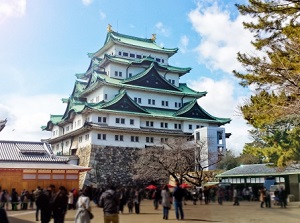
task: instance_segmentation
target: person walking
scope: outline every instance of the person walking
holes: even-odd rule
[[[264,205],[266,197],[266,192],[265,188],[263,188],[259,190],[260,196],[259,197],[260,203],[261,201],[260,207],[263,208],[264,208]]]
[[[120,200],[119,211],[122,215],[124,211],[124,206],[126,205],[127,201],[126,193],[125,188],[121,188],[120,191],[119,196],[120,194]]]
[[[170,193],[168,185],[165,185],[162,191],[161,192],[162,204],[161,202],[163,209],[163,219],[167,220],[168,219],[169,211],[170,207],[171,209],[170,194]]]
[[[50,198],[51,190],[44,190],[44,191],[40,188],[38,189],[40,190],[39,194],[36,199],[36,210],[40,210],[40,216],[41,223],[49,223],[51,219],[51,215]],[[38,216],[38,214],[39,212],[35,212],[37,213],[36,217],[36,221],[38,221],[39,214]]]
[[[217,191],[218,203],[220,205],[222,205],[223,204],[224,192],[223,188],[220,186],[219,186]]]
[[[266,208],[271,208],[271,198],[270,191],[268,190],[266,190],[265,203]]]
[[[37,206],[36,202],[38,198],[43,192],[43,191],[40,186],[37,186],[34,192],[33,193],[34,198],[35,202],[35,220],[38,221],[39,219],[40,208]],[[49,201],[48,202],[49,204]]]
[[[138,188],[137,188],[133,191],[134,195],[133,193],[134,202],[134,206],[135,212],[136,214],[140,214],[140,210],[141,196],[140,192]]]
[[[7,191],[8,190],[3,190],[1,194],[1,198],[0,199],[1,201],[0,208],[3,208],[4,210],[5,206],[7,211],[8,209],[8,207],[9,195]]]
[[[161,199],[161,190],[160,192],[159,188],[156,188],[153,193],[153,199],[154,209],[157,210],[159,206],[159,203]]]
[[[87,190],[85,189],[84,189],[81,196],[79,197],[76,205],[77,209],[77,211],[75,217],[75,223],[90,223],[90,216],[89,212],[91,211],[90,200],[90,199],[88,196]]]
[[[54,223],[64,223],[64,221],[65,215],[67,211],[68,201],[68,193],[65,187],[64,186],[60,186],[58,192],[52,198],[52,207]]]
[[[1,223],[9,223],[9,222],[6,212],[4,208],[0,207],[0,217]]]
[[[287,194],[284,188],[282,186],[279,192],[279,198],[281,206],[281,208],[286,208],[287,204]]]
[[[239,206],[239,201],[237,188],[235,187],[233,191],[233,196],[234,204],[232,205],[236,205]]]
[[[206,205],[209,204],[210,199],[209,198],[209,193],[210,195],[209,191],[210,191],[208,187],[204,186],[204,190],[203,191],[205,203]]]
[[[173,192],[174,204],[176,219],[179,220],[179,216],[182,221],[184,219],[184,215],[182,203],[184,196],[184,190],[181,188],[178,180],[176,180],[176,186]]]
[[[12,211],[16,211],[18,210],[17,206],[18,207],[19,200],[18,199],[18,193],[17,193],[15,188],[12,188],[11,199]]]
[[[104,192],[103,193],[100,198],[99,203],[99,207],[103,208],[104,216],[104,223],[119,223],[119,215],[118,217],[119,209],[119,204],[120,202],[119,195],[116,191],[116,189],[114,186],[110,186],[109,189]]]

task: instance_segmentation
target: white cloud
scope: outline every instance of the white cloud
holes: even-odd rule
[[[221,10],[216,2],[209,6],[204,6],[199,3],[196,9],[192,10],[188,15],[193,27],[201,38],[200,43],[195,50],[197,51],[200,63],[204,63],[209,69],[214,70],[219,69],[227,73],[232,73],[232,70],[243,70],[236,58],[238,52],[249,52],[254,51],[254,49],[250,42],[253,38],[251,33],[243,28],[242,22],[251,19],[242,15],[238,15],[235,19],[230,18],[230,12]]]
[[[206,91],[208,92],[206,96],[198,100],[199,105],[210,114],[217,117],[226,118],[231,118],[232,120],[229,124],[225,125],[226,132],[233,134],[227,141],[227,148],[233,151],[238,155],[242,150],[245,142],[249,142],[248,134],[249,126],[246,125],[246,121],[242,117],[237,114],[238,106],[243,101],[246,96],[240,96],[237,98],[235,98],[234,93],[235,86],[233,82],[225,79],[218,81],[208,78],[200,78],[199,80],[193,81],[188,82],[190,87],[198,91]]]
[[[26,4],[27,4],[26,0],[1,0],[0,3],[0,23],[4,21],[10,17],[21,17],[25,15],[26,11]]]
[[[63,114],[65,110],[66,105],[59,101],[62,97],[61,95],[51,94],[47,95],[30,96],[22,95],[8,95],[0,97],[1,101],[0,106],[0,120],[7,118],[7,123],[5,127],[0,134],[0,140],[10,140],[33,141],[39,141],[42,139],[49,138],[52,134],[46,131],[42,131],[40,127],[47,124],[49,120],[50,114]]]
[[[170,34],[170,32],[168,28],[164,26],[165,25],[161,22],[157,22],[159,23],[155,23],[157,24],[155,25],[157,33],[158,33],[164,36],[168,37]]]
[[[106,18],[106,14],[102,11],[100,11],[100,16],[101,20],[102,20]]]
[[[186,53],[188,44],[189,44],[189,38],[185,35],[183,35],[180,40],[179,48],[182,53]]]
[[[82,3],[87,6],[91,4],[92,4],[93,0],[82,0]]]

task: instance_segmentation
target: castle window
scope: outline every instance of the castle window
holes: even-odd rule
[[[119,73],[119,77],[122,77],[122,72],[120,71]]]
[[[123,135],[115,135],[115,141],[123,141]]]
[[[130,57],[133,58],[135,58],[135,54],[130,53]]]
[[[157,62],[161,62],[161,59],[160,58],[156,58],[156,59]]]
[[[134,119],[130,119],[130,125],[134,125]]]
[[[126,56],[127,58],[128,54],[127,52],[123,52],[123,56]]]
[[[162,59],[162,63],[164,63],[164,59]]]
[[[146,126],[149,127],[153,127],[154,124],[153,121],[146,121]]]
[[[116,123],[120,123],[120,118],[116,118]]]
[[[189,129],[192,130],[192,126],[193,125],[189,124]]]
[[[139,137],[137,136],[131,136],[131,142],[139,142]]]
[[[132,73],[129,73],[129,77],[132,77]]]
[[[108,95],[106,93],[104,96],[105,101],[106,100],[108,99]]]
[[[115,71],[115,76],[118,76],[118,71]]]
[[[119,51],[118,54],[120,57],[122,55],[121,51]]]
[[[142,56],[138,54],[137,53],[136,58],[141,59],[142,57]]]
[[[134,100],[135,102],[140,103],[141,103],[141,98],[139,98],[135,97]]]
[[[106,134],[97,134],[97,138],[100,140],[106,140]]]
[[[85,138],[86,141],[89,140],[89,134],[87,134],[86,133]]]
[[[149,143],[153,143],[154,142],[154,138],[152,137],[146,137],[146,142]]]

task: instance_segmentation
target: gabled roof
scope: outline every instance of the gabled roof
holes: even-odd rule
[[[101,109],[122,111],[142,113],[148,113],[148,112],[131,99],[127,94],[126,90],[123,90],[112,100],[106,103],[102,104]]]
[[[223,124],[229,123],[232,120],[228,118],[218,118],[211,115],[207,112],[197,103],[197,99],[195,99],[187,103],[180,109],[174,114],[175,116],[182,117],[194,118],[206,120],[214,120],[219,122]]]
[[[129,65],[145,65],[150,66],[154,62],[158,70],[171,71],[177,73],[181,76],[189,72],[193,68],[188,67],[184,68],[173,66],[166,64],[158,63],[154,58],[149,56],[144,58],[139,59],[127,58],[105,54],[104,57],[104,58],[100,63],[100,67],[102,63],[103,64],[107,63],[107,61],[112,62],[124,64]]]
[[[135,85],[147,87],[151,88],[155,88],[169,90],[176,91],[180,91],[178,88],[167,81],[163,78],[161,76],[158,72],[156,68],[154,63],[152,63],[149,67],[149,68],[139,74],[136,75],[131,77],[124,80],[123,81],[124,84]]]
[[[168,54],[169,58],[170,57],[175,54],[178,50],[178,48],[168,48],[162,47],[156,44],[155,40],[151,39],[135,37],[133,36],[123,34],[116,32],[112,31],[107,33],[106,39],[104,43],[104,46],[95,53],[93,54],[89,53],[91,54],[88,55],[93,57],[98,55],[106,51],[107,47],[113,44],[125,45],[126,46],[137,48],[144,49],[148,51],[154,51]]]
[[[55,156],[50,145],[46,143],[40,142],[34,142],[12,141],[0,141],[0,162],[6,161],[9,162],[32,162],[55,163],[67,163],[69,159]]]
[[[217,177],[221,178],[230,177],[254,176],[274,176],[279,175],[296,174],[300,174],[300,170],[299,166],[295,167],[288,167],[283,169],[281,168],[275,167],[271,164],[270,163],[267,163],[263,164],[255,164],[241,165],[232,169],[217,175]]]
[[[191,89],[184,83],[180,83],[178,87],[170,83],[160,76],[156,70],[150,70],[156,68],[153,64],[148,69],[135,76],[125,79],[120,79],[112,78],[102,73],[95,72],[91,75],[86,88],[82,90],[81,94],[76,95],[79,96],[84,95],[92,91],[97,88],[101,85],[110,85],[115,86],[120,88],[145,90],[165,93],[188,96],[198,98],[205,96],[207,93],[206,91],[202,92],[198,92]],[[155,80],[159,81],[157,85],[155,84]],[[147,84],[147,78],[150,81]],[[139,84],[134,84],[137,83]]]

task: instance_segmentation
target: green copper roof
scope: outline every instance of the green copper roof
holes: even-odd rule
[[[198,118],[208,120],[215,120],[223,124],[229,123],[232,120],[228,118],[218,118],[211,115],[207,112],[197,103],[197,99],[195,99],[187,103],[180,109],[176,112],[175,113],[174,115],[180,117],[185,117]]]
[[[129,112],[148,113],[148,112],[139,105],[128,96],[126,90],[122,90],[114,99],[106,103],[103,103],[100,108],[102,109],[115,110],[120,110]]]
[[[147,87],[153,88],[164,89],[175,91],[180,91],[178,88],[167,81],[159,74],[154,63],[152,63],[146,70],[138,74],[124,80],[123,79],[123,83],[128,84]]]
[[[149,71],[154,67],[152,66],[145,71],[137,75],[123,80],[124,79],[117,79],[109,77],[106,75],[95,71],[90,78],[89,83],[86,87],[86,89],[82,91],[82,95],[83,94],[88,90],[88,91],[94,87],[95,86],[101,84],[113,85],[119,87],[121,87],[127,89],[139,89],[144,90],[161,92],[182,95],[189,96],[199,98],[204,96],[208,93],[206,92],[199,92],[195,91],[190,88],[185,84],[180,84],[178,88],[174,85],[173,85],[161,77],[157,76],[157,79],[162,79],[159,81],[165,85],[163,86],[169,86],[166,88],[167,87],[159,88],[154,88],[149,85],[150,86],[147,86],[147,82],[142,82],[147,79],[146,75],[148,74],[149,76],[153,74],[149,74]],[[139,82],[138,84],[134,82]]]
[[[114,112],[128,114],[134,114],[138,116],[145,117],[155,117],[172,119],[177,120],[183,120],[204,121],[221,125],[228,123],[231,120],[227,118],[218,118],[210,115],[197,104],[196,100],[191,101],[190,103],[186,103],[186,105],[179,110],[165,109],[161,108],[145,107],[141,106],[134,101],[128,96],[126,91],[122,90],[113,100],[107,102],[89,103],[85,101],[79,100],[79,98],[71,97],[69,100],[67,108],[63,116],[51,116],[51,118],[47,125],[47,128],[44,128],[44,130],[49,130],[49,123],[56,124],[62,121],[69,119],[72,112],[78,113],[82,113],[85,109],[92,109],[101,112],[109,113],[113,111]]]
[[[136,37],[128,35],[122,34],[113,31],[107,33],[106,39],[104,43],[104,46],[96,52],[94,53],[90,53],[87,55],[91,58],[97,56],[100,52],[104,53],[104,52],[107,48],[107,47],[113,43],[127,46],[132,47],[144,49],[148,51],[154,51],[164,53],[168,55],[170,57],[175,54],[178,50],[178,48],[168,48],[162,47],[156,44],[155,40],[151,39]]]
[[[105,44],[111,40],[115,42],[118,42],[123,43],[127,45],[130,45],[143,48],[155,50],[167,52],[174,54],[178,51],[178,48],[168,48],[160,47],[160,46],[156,44],[155,40],[145,38],[141,38],[127,35],[116,32],[108,32],[107,35],[105,42]]]
[[[181,77],[184,74],[189,73],[192,68],[189,67],[185,68],[176,67],[176,66],[165,65],[161,63],[156,62],[154,58],[150,57],[146,57],[141,59],[134,59],[126,58],[105,54],[104,56],[104,60],[110,60],[108,61],[119,63],[131,65],[139,65],[144,64],[148,62],[149,65],[153,63],[155,63],[156,67],[159,69],[167,71],[171,71],[177,73],[179,73]]]
[[[49,130],[50,126],[50,124],[56,125],[57,124],[62,121],[63,115],[50,115],[50,119],[47,124],[46,126],[41,126],[41,129],[44,130]]]

